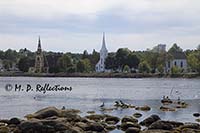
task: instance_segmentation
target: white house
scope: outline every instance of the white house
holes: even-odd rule
[[[172,57],[172,59],[167,61],[166,62],[166,72],[170,72],[172,67],[175,66],[183,70],[183,72],[187,72],[187,60],[186,55],[182,52],[174,52],[176,53],[171,53]]]
[[[106,71],[105,66],[105,59],[106,59],[108,55],[108,51],[106,47],[105,39],[105,35],[103,32],[102,48],[101,46],[100,54],[100,58],[97,64],[96,65],[95,70],[96,68],[96,72],[105,72]]]

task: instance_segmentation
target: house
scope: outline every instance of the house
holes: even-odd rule
[[[105,72],[106,71],[105,66],[105,61],[108,55],[108,51],[106,47],[105,39],[105,35],[103,32],[102,48],[101,46],[100,54],[100,58],[98,62],[95,67],[96,72]]]
[[[165,70],[167,73],[172,71],[170,70],[175,66],[183,70],[181,71],[183,72],[187,72],[187,60],[186,55],[182,52],[173,52],[175,53],[170,53],[170,54],[172,58],[167,61],[166,60],[166,65]]]

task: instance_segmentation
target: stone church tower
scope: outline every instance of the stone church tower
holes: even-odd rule
[[[35,63],[35,68],[34,72],[37,73],[48,73],[48,69],[49,69],[47,60],[43,53],[41,46],[41,41],[39,36],[38,45],[38,47],[36,52]]]
[[[108,51],[106,47],[105,39],[105,35],[103,32],[102,48],[101,46],[100,55],[100,59],[98,63],[96,65],[96,69],[95,67],[96,71],[97,72],[105,72],[106,71],[105,66],[105,59],[106,59],[108,55]]]

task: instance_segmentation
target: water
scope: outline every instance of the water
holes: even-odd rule
[[[161,118],[165,120],[177,120],[187,122],[195,122],[195,118],[191,115],[195,112],[200,112],[200,79],[186,79],[178,78],[174,79],[170,78],[144,78],[138,79],[122,78],[124,79],[116,78],[55,78],[21,77],[0,77],[0,119],[5,118],[18,117],[23,118],[27,114],[32,113],[42,108],[49,106],[55,106],[59,108],[63,106],[67,108],[79,109],[82,111],[81,115],[86,115],[86,112],[94,110],[98,113],[105,113],[121,117],[125,115],[132,115],[133,113],[138,112],[133,109],[116,110],[109,112],[101,112],[99,107],[104,101],[106,106],[111,108],[115,101],[120,99],[127,103],[140,106],[143,105],[148,105],[152,107],[152,110],[148,112],[141,112],[144,116],[138,120],[141,120],[150,115],[154,113],[160,115]],[[53,85],[58,84],[62,86],[70,86],[73,88],[72,91],[60,92],[48,92],[44,94],[40,92],[24,92],[6,91],[5,88],[6,84],[11,84],[13,87],[15,84],[22,85],[22,88],[25,88],[26,84],[30,84],[32,86],[39,84],[43,85],[46,83]],[[160,100],[163,95],[167,95],[176,100],[179,96],[191,105],[185,109],[180,109],[175,112],[163,112],[159,110],[160,105],[161,107]]]

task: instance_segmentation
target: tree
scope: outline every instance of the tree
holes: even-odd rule
[[[140,63],[138,69],[139,67],[139,72],[144,73],[144,72],[149,73],[150,72],[150,68],[149,64],[145,61],[144,61]]]
[[[28,57],[23,57],[19,59],[18,66],[20,71],[24,72],[28,72],[29,68],[33,66],[34,64],[34,60]]]
[[[91,70],[91,64],[89,60],[87,59],[83,59],[79,60],[79,62],[77,64],[77,72],[82,72],[80,73],[86,72],[90,72]]]
[[[183,52],[183,51],[175,42],[173,45],[168,51],[170,53]]]
[[[140,60],[137,56],[136,54],[130,53],[128,56],[126,64],[131,68],[138,68],[138,67]]]
[[[109,53],[108,56],[105,61],[105,68],[107,69],[116,70],[118,67],[115,55],[114,53]]]
[[[197,50],[189,54],[187,58],[188,58],[188,63],[189,65],[192,69],[193,70],[199,73],[200,75],[200,50]]]
[[[68,70],[71,66],[72,68],[72,61],[71,57],[66,54],[63,55],[63,56],[58,59],[58,64],[60,72],[68,72]]]
[[[83,52],[82,59],[88,58],[88,54],[89,55],[87,50],[84,50]]]
[[[116,55],[116,59],[118,67],[122,69],[126,64],[127,66],[127,63],[128,57],[131,52],[128,48],[121,48],[117,50]]]

